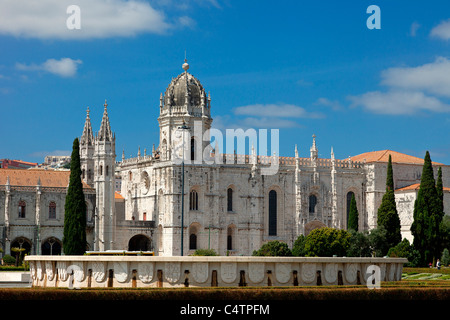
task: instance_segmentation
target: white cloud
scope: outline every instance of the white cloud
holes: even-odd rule
[[[335,111],[342,110],[342,108],[341,104],[337,101],[333,101],[328,99],[329,98],[322,97],[320,98],[313,104],[316,105],[330,107],[331,109]]]
[[[224,116],[216,116],[214,120],[213,127],[220,130],[241,128],[245,129],[250,128],[298,128],[303,126],[294,119],[299,118],[323,118],[324,114],[309,112],[303,108],[295,105],[280,103],[278,104],[256,104],[232,108],[233,116],[228,115]]]
[[[240,120],[244,128],[290,128],[301,127],[301,125],[295,121],[291,120],[278,118],[268,117],[248,117]]]
[[[415,22],[414,21],[411,25],[410,30],[410,35],[413,37],[415,37],[417,33],[417,30],[422,26],[419,23]]]
[[[62,58],[59,60],[53,59],[49,59],[43,63],[39,65],[33,64],[28,65],[19,63],[16,64],[16,68],[20,70],[27,71],[43,71],[47,72],[63,77],[72,77],[76,74],[78,66],[83,61],[79,60],[74,60],[70,58]]]
[[[34,157],[39,157],[43,158],[47,156],[70,156],[72,152],[73,151],[65,150],[55,150],[53,151],[36,151],[32,153],[31,153],[27,156]]]
[[[430,35],[432,37],[439,38],[445,40],[449,40],[450,38],[450,19],[447,20],[442,22],[431,30]]]
[[[387,92],[373,91],[357,96],[350,96],[349,99],[353,102],[352,106],[361,106],[367,110],[378,114],[401,115],[411,115],[422,111],[441,112],[450,112],[450,105],[444,103],[432,96],[426,96],[423,92],[413,91],[393,90]]]
[[[136,0],[77,0],[76,5],[80,7],[81,29],[69,30],[65,22],[71,15],[66,12],[68,6],[74,4],[72,0],[41,0],[37,1],[21,0],[1,0],[0,5],[0,34],[12,35],[18,37],[48,39],[77,39],[104,38],[118,36],[132,36],[142,33],[152,33],[161,34],[167,32],[172,26],[167,20],[163,12],[156,10],[147,2]]]
[[[289,118],[316,118],[323,117],[323,115],[319,113],[311,113],[307,111],[303,108],[295,105],[289,104],[253,104],[255,105],[250,105],[238,107],[233,109],[233,112],[237,115],[242,115],[264,117]]]
[[[191,18],[187,16],[182,16],[178,18],[178,25],[181,27],[187,27],[193,29],[196,25],[196,21]]]
[[[450,60],[443,57],[438,57],[435,61],[415,67],[400,67],[390,68],[381,72],[381,84],[388,87],[387,92],[375,91],[368,92],[357,96],[350,96],[349,99],[353,102],[351,106],[360,106],[371,112],[379,114],[400,115],[411,115],[426,112],[442,113],[443,112],[450,112],[450,105],[444,101],[450,97]]]
[[[411,90],[423,90],[428,92],[434,94],[450,97],[450,60],[443,57],[438,57],[434,62],[415,67],[404,67],[390,68],[382,72],[382,84],[392,87],[401,88]]]

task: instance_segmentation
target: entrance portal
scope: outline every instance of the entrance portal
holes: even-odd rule
[[[135,235],[129,240],[128,249],[130,251],[152,251],[152,243],[150,238],[144,235]]]

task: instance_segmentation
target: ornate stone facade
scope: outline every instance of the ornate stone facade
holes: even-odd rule
[[[197,78],[188,72],[189,66],[185,60],[182,73],[171,81],[159,100],[159,146],[148,153],[139,151],[137,157],[126,159],[123,151],[121,161],[116,161],[115,146],[115,135],[111,129],[106,102],[99,132],[94,136],[88,109],[80,144],[81,164],[88,206],[89,246],[90,250],[115,250],[154,251],[155,255],[164,256],[188,255],[199,249],[213,249],[220,255],[250,255],[268,240],[281,240],[291,247],[299,235],[323,226],[346,229],[351,195],[355,196],[359,214],[359,230],[369,230],[376,227],[377,211],[385,191],[387,156],[392,155],[397,204],[402,226],[402,235],[412,241],[410,228],[417,189],[414,185],[420,182],[423,160],[390,150],[370,152],[342,160],[336,159],[332,148],[329,158],[319,158],[318,142],[314,134],[308,157],[300,157],[297,146],[293,147],[293,157],[267,156],[257,155],[253,145],[247,154],[222,153],[218,134],[213,128],[211,97]],[[9,180],[12,171],[0,171],[0,224],[3,228],[2,240],[5,253],[9,253],[9,246],[22,238],[28,243],[32,253],[37,253],[44,239],[62,240],[64,200],[67,185],[54,190],[40,185],[37,178],[16,183]],[[450,166],[434,163],[435,172],[442,166],[444,185],[444,208],[450,208]],[[224,264],[217,271],[222,280],[233,282],[240,277],[233,264]],[[187,276],[175,265],[168,265],[167,281],[182,281]],[[298,271],[305,281],[313,281],[315,266],[311,262]],[[285,266],[275,266],[272,281],[285,282]],[[204,279],[200,271],[211,266],[200,265],[191,270],[191,276],[201,283]],[[52,201],[56,204],[56,219],[48,219],[42,208],[47,212]],[[259,280],[257,268],[265,268],[264,264],[251,266],[248,277]],[[25,218],[20,217],[20,201],[27,202],[27,214]],[[343,274],[353,279],[353,265]],[[92,271],[100,277],[102,268],[94,265]],[[121,182],[120,193],[114,192],[117,181]],[[143,282],[152,281],[150,276],[140,275]],[[153,265],[144,265],[142,270],[151,270]],[[324,269],[324,277],[335,275]],[[271,174],[267,173],[272,166],[278,169]]]

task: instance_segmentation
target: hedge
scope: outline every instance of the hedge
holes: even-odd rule
[[[331,287],[267,288],[165,288],[139,289],[95,289],[91,288],[87,289],[73,290],[58,288],[9,288],[0,289],[0,301],[7,300],[168,300],[172,301],[189,300],[207,300],[211,301],[232,300],[284,301],[289,300],[391,300],[450,300],[450,285],[425,287],[419,284],[411,285],[406,280],[404,286],[392,285],[370,290],[362,286],[338,287]]]

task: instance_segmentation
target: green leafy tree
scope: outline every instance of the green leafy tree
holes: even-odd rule
[[[286,243],[281,242],[277,240],[273,240],[266,243],[258,250],[253,251],[253,256],[292,256],[291,250],[288,247]]]
[[[382,226],[378,226],[378,227],[371,230],[368,236],[368,239],[371,250],[373,256],[378,257],[380,257],[385,256],[389,249],[386,239],[387,231]]]
[[[370,245],[369,236],[368,232],[358,232],[352,229],[348,231],[351,233],[350,243],[345,256],[352,257],[371,257],[372,253],[372,250]]]
[[[350,204],[349,213],[348,229],[358,231],[359,214],[358,211],[355,196],[353,193]]]
[[[334,255],[341,256],[345,256],[350,243],[351,234],[345,230],[340,230],[328,227],[325,227],[312,230],[306,238],[304,248],[304,252],[305,256],[317,256],[330,257]]]
[[[292,250],[292,255],[295,256],[304,256],[304,250],[306,237],[304,235],[300,235],[296,240],[294,243]]]
[[[71,157],[71,168],[69,185],[66,197],[65,204],[64,229],[63,242],[64,253],[67,255],[81,255],[85,253],[86,247],[86,206],[81,178],[81,173],[79,147],[79,141],[77,137],[73,143],[73,149]]]
[[[387,170],[386,189],[386,193],[383,195],[382,202],[378,210],[377,225],[383,227],[386,231],[386,235],[387,249],[396,246],[401,240],[401,232],[400,219],[396,207],[395,197],[394,190],[393,173],[391,155],[389,155],[389,158]],[[387,253],[386,250],[383,255]]]
[[[415,267],[419,266],[420,260],[420,253],[416,250],[414,248],[406,238],[403,239],[403,240],[394,247],[390,248],[388,253],[387,256],[392,257],[399,257],[408,258],[408,263],[404,266],[411,267]]]
[[[443,212],[440,198],[435,183],[431,158],[427,150],[424,160],[420,187],[414,207],[414,220],[411,226],[411,231],[414,238],[413,247],[421,253],[421,265],[426,265],[431,262],[440,257],[442,242],[442,237],[441,233],[443,228],[442,219]]]

